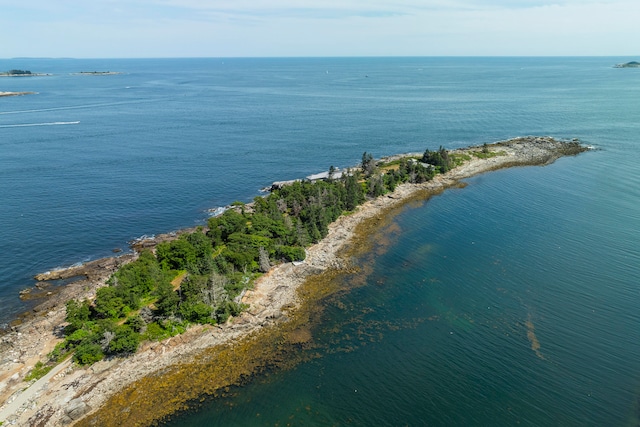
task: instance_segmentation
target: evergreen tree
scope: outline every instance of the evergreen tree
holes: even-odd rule
[[[355,209],[364,199],[362,188],[358,181],[356,176],[352,174],[347,174],[345,181],[345,188],[346,192],[345,197],[345,210],[351,211]]]
[[[75,300],[69,300],[66,304],[66,314],[65,321],[69,323],[69,325],[65,327],[65,334],[69,335],[80,329],[89,321],[91,312],[90,311],[90,304],[88,300],[86,300],[80,303]]]
[[[96,297],[94,305],[94,309],[97,314],[103,318],[109,318],[116,319],[122,316],[125,306],[123,299],[119,296],[116,287],[108,286],[97,290]]]
[[[437,168],[441,173],[445,173],[450,170],[453,166],[453,161],[450,157],[447,150],[440,146],[439,151],[430,151],[428,148],[424,153],[422,158],[422,162],[430,164]]]
[[[363,175],[366,177],[370,176],[373,172],[375,168],[375,162],[374,162],[372,154],[365,152],[364,152],[362,156],[361,168],[362,170]]]
[[[177,310],[177,306],[180,299],[177,293],[173,290],[173,286],[168,282],[163,282],[157,287],[156,294],[158,298],[155,304],[156,308],[156,313],[160,316],[169,316],[174,314]]]
[[[328,178],[327,178],[330,183],[332,183],[333,182],[336,169],[333,165],[331,165],[328,172]]]

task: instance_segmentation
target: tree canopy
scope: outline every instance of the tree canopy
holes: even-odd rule
[[[327,181],[298,181],[274,190],[265,197],[256,197],[250,206],[240,203],[220,215],[209,219],[207,228],[183,234],[174,240],[157,244],[154,252],[147,250],[141,252],[136,260],[123,266],[110,277],[106,287],[98,289],[94,301],[68,301],[64,341],[49,355],[53,360],[73,351],[75,361],[80,364],[91,364],[105,357],[117,357],[135,352],[142,340],[162,339],[183,332],[190,323],[217,323],[239,314],[243,308],[239,297],[257,276],[279,263],[305,260],[307,246],[320,240],[327,235],[329,225],[345,212],[353,210],[368,198],[374,198],[393,190],[403,182],[420,183],[432,179],[435,173],[448,171],[454,165],[447,151],[441,147],[437,152],[426,150],[421,160],[403,158],[392,167],[378,164],[370,153],[365,152],[362,157],[362,167],[342,174],[336,179],[331,172]]]

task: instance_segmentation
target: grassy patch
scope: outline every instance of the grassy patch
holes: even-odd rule
[[[25,381],[28,382],[32,380],[37,380],[45,376],[49,372],[50,372],[54,365],[46,365],[39,361],[29,373],[25,377]]]
[[[403,160],[406,160],[413,159],[420,162],[421,158],[422,157],[415,157],[409,156],[399,159],[393,160],[389,162],[379,162],[377,165],[380,169],[385,170],[394,170],[398,169],[399,166]]]
[[[171,281],[174,291],[178,289],[187,275],[187,271],[185,270],[181,270],[177,272],[178,274]]]
[[[55,365],[63,361],[72,351],[67,348],[68,343],[65,339],[65,341],[57,343],[55,347],[47,356]]]
[[[398,170],[400,166],[398,162],[397,164],[387,164],[383,166],[380,166],[380,170],[383,172],[393,171]]]
[[[450,153],[449,155],[451,160],[452,160],[454,167],[459,166],[463,164],[467,161],[471,160],[471,156],[468,155],[463,153]]]
[[[180,334],[185,332],[187,328],[187,324],[183,322],[179,322],[168,320],[161,322],[153,322],[148,324],[146,331],[143,335],[143,339],[151,341],[160,341]]]
[[[221,255],[226,248],[227,248],[226,245],[222,244],[215,248],[211,256],[212,258],[213,259],[214,259]]]

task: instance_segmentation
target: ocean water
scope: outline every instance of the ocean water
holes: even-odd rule
[[[450,190],[422,204],[405,208],[384,233],[371,235],[377,251],[356,261],[367,267],[366,286],[349,286],[363,277],[345,279],[345,291],[323,302],[327,306],[313,328],[313,351],[319,357],[285,372],[276,370],[232,390],[227,397],[208,400],[168,421],[167,425],[495,425],[638,426],[640,387],[640,179],[636,171],[640,148],[640,75],[636,69],[614,69],[611,65],[634,58],[313,58],[309,59],[0,60],[0,69],[21,68],[53,76],[0,79],[0,91],[37,91],[38,95],[0,98],[0,250],[0,315],[5,322],[29,305],[18,301],[17,291],[31,284],[34,273],[107,255],[138,235],[164,232],[205,222],[208,209],[238,200],[249,201],[273,181],[303,177],[329,168],[355,165],[365,150],[376,156],[479,144],[522,135],[546,135],[578,139],[598,149],[545,166],[503,170],[468,179],[466,188]],[[123,72],[113,76],[79,76],[72,73],[97,70]]]

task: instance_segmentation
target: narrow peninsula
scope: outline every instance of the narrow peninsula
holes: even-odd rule
[[[562,141],[549,137],[524,137],[463,149],[429,151],[375,160],[366,151],[359,166],[339,172],[333,167],[317,178],[317,184],[306,181],[281,186],[250,204],[237,203],[220,216],[210,219],[208,226],[136,241],[133,253],[100,260],[78,267],[44,273],[37,278],[43,283],[60,277],[79,276],[83,279],[61,288],[0,338],[0,422],[5,425],[74,426],[149,425],[183,408],[202,395],[213,395],[231,385],[238,384],[270,366],[292,366],[299,349],[312,339],[308,324],[311,314],[321,299],[339,290],[339,276],[353,271],[352,256],[367,252],[366,236],[410,201],[424,200],[477,174],[508,167],[548,164],[563,156],[574,155],[588,150],[576,140]],[[121,288],[134,268],[161,284],[147,283],[149,289],[127,288],[130,296],[140,291],[140,298],[126,302]],[[306,211],[311,220],[298,219]],[[313,210],[323,201],[325,210]],[[194,254],[200,250],[205,254],[202,258]],[[196,272],[208,272],[204,279]]]

